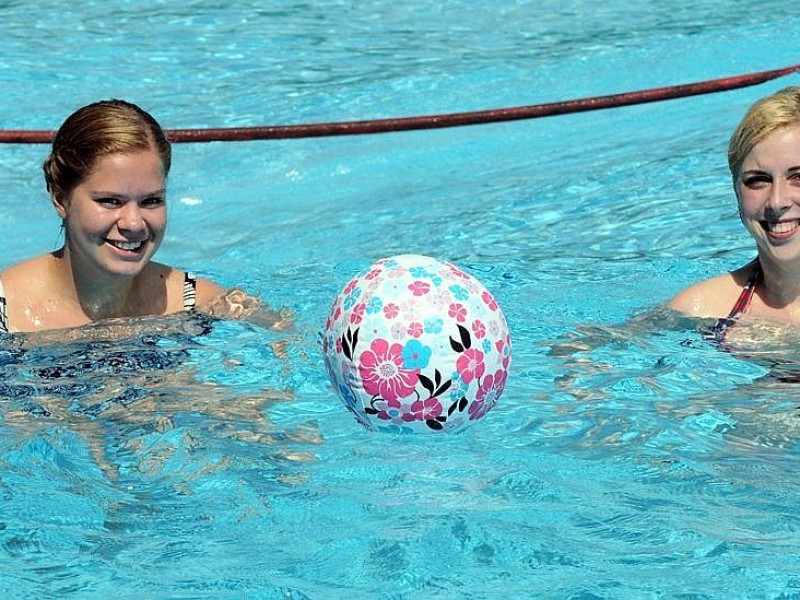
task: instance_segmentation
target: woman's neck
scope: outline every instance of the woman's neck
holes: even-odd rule
[[[71,295],[73,300],[91,321],[116,317],[129,316],[125,307],[130,306],[130,295],[134,282],[134,278],[127,278],[110,275],[90,266],[83,265],[76,269],[76,257],[70,253],[69,248],[65,247],[53,254],[55,259],[54,266],[54,274],[61,282],[61,288],[67,298]]]
[[[762,273],[763,299],[770,307],[778,310],[792,308],[800,314],[800,264],[782,264],[760,258]]]

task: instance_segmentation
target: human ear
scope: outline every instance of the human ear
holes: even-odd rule
[[[63,199],[61,199],[54,194],[51,194],[51,201],[57,213],[61,218],[62,220],[67,218],[69,213],[68,208],[68,202]]]

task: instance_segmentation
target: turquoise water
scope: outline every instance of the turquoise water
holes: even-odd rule
[[[775,376],[777,359],[789,375],[797,361],[792,346],[759,356],[724,352],[704,342],[693,321],[630,322],[695,280],[736,266],[752,257],[753,246],[738,221],[725,162],[726,137],[752,100],[800,79],[795,75],[748,89],[600,112],[458,129],[310,140],[177,145],[170,185],[170,229],[160,259],[248,290],[295,312],[298,326],[282,359],[270,350],[278,335],[243,323],[216,323],[208,335],[197,335],[197,323],[159,319],[115,344],[66,342],[34,350],[11,344],[0,355],[0,591],[8,598],[800,598],[797,388],[789,376]],[[483,109],[614,93],[777,68],[800,62],[792,42],[800,24],[783,3],[707,2],[608,2],[411,3],[368,2],[148,2],[83,2],[66,11],[56,2],[0,2],[4,31],[0,102],[3,128],[53,129],[76,107],[99,98],[122,97],[141,103],[168,128],[304,123]],[[515,343],[508,389],[488,417],[460,435],[396,437],[365,432],[349,415],[328,385],[318,337],[332,300],[352,275],[378,258],[404,251],[449,259],[480,279],[502,305]],[[3,146],[0,157],[0,264],[57,246],[58,225],[40,178],[45,146]]]

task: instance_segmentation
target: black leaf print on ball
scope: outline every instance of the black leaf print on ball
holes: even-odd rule
[[[352,361],[355,348],[358,341],[359,328],[356,328],[354,332],[349,326],[342,336],[342,347],[343,353],[348,359]]]
[[[425,375],[421,373],[418,376],[418,380],[429,393],[431,397],[439,397],[451,387],[452,381],[449,379],[443,382],[441,373],[438,369],[434,369],[434,376],[433,380]]]
[[[450,344],[454,351],[460,353],[467,349],[471,347],[471,337],[468,330],[461,325],[457,325],[459,331],[460,341],[457,341],[450,337]]]
[[[465,349],[469,349],[471,346],[471,337],[467,329],[461,325],[457,325],[460,335],[462,344]]]
[[[418,380],[422,385],[429,393],[432,397],[434,395],[434,391],[435,387],[433,381],[428,377],[420,373],[418,376]]]
[[[460,413],[464,411],[468,404],[468,400],[464,395],[458,400],[451,404],[448,410],[448,417],[451,416],[457,409]]]

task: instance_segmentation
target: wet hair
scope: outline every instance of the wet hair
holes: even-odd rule
[[[148,113],[136,105],[122,100],[113,99],[97,102],[80,108],[67,118],[56,133],[51,150],[43,165],[44,174],[48,192],[59,202],[64,202],[72,192],[91,172],[98,159],[108,155],[121,154],[150,149],[157,151],[161,159],[165,178],[169,172],[171,164],[171,145],[159,123]]]
[[[740,123],[734,131],[730,139],[728,149],[728,163],[732,177],[736,180],[740,172],[742,164],[748,155],[756,145],[773,132],[788,126],[800,125],[800,86],[790,86],[770,95],[760,99],[751,106]]]

